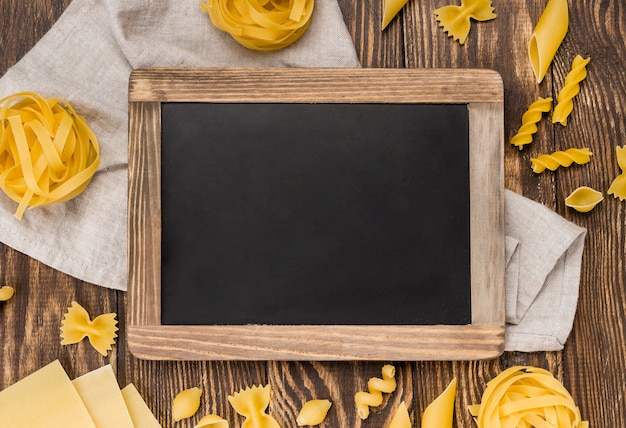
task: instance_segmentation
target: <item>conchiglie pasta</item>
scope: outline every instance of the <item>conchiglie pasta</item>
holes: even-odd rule
[[[595,190],[595,189],[585,186],[581,186],[572,192],[565,200],[565,205],[574,209],[580,212],[589,212],[604,199],[602,193]]]
[[[192,387],[179,392],[175,397],[172,404],[172,416],[175,422],[193,416],[198,410],[200,406],[200,400],[203,390],[197,387]]]
[[[6,286],[4,286],[0,287],[0,301],[6,301],[12,298],[13,296],[15,291],[13,287],[4,285]]]
[[[323,399],[308,400],[303,406],[297,417],[296,422],[299,426],[312,426],[317,425],[323,422],[332,404],[329,400]]]
[[[209,414],[200,419],[194,428],[228,428],[229,426],[228,422],[219,416],[214,414]]]

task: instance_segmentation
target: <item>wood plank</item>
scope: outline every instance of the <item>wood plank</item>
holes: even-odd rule
[[[501,77],[492,71],[475,69],[470,70],[448,69],[444,70],[392,69],[351,69],[297,68],[280,69],[274,68],[255,68],[251,77],[251,69],[231,68],[163,68],[134,70],[131,76],[129,87],[129,101],[190,102],[315,102],[320,103],[361,102],[416,103],[501,102],[503,98]]]

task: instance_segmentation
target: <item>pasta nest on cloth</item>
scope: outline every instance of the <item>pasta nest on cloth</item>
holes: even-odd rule
[[[98,140],[82,116],[78,115],[68,102],[53,98],[45,98],[33,92],[22,92],[0,99],[0,188],[13,200],[19,204],[15,216],[21,219],[27,207],[36,207],[69,200],[82,192],[89,183],[99,166],[100,161]]]
[[[201,0],[201,7],[209,16],[214,26],[230,35],[243,46],[253,50],[275,50],[286,47],[299,39],[307,29],[310,23],[314,5],[314,0]]]

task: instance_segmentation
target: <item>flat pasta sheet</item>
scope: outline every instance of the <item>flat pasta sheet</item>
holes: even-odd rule
[[[356,325],[471,324],[469,147],[469,116],[467,104],[357,104],[163,103],[161,156],[162,254],[161,316],[163,324],[185,325],[300,324],[335,324]]]

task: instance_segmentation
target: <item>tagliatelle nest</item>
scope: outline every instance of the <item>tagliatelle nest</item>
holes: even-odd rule
[[[209,16],[215,27],[229,34],[242,45],[253,50],[275,50],[283,48],[297,41],[305,32],[310,24],[315,0],[201,0],[201,7]]]
[[[41,206],[68,200],[80,194],[90,182],[100,163],[98,140],[87,124],[84,118],[76,113],[69,103],[55,98],[45,98],[33,92],[22,92],[0,99],[0,187],[8,196],[19,204],[15,216],[21,219],[27,207]]]

